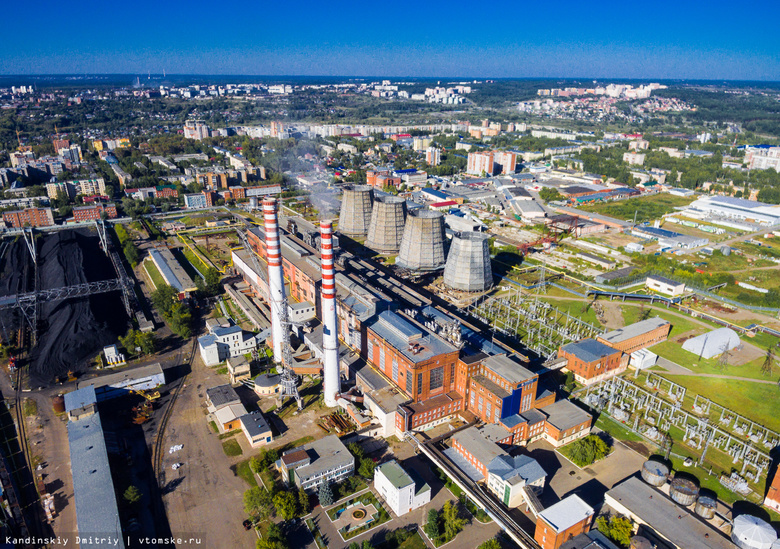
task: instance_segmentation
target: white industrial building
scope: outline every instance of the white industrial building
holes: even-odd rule
[[[631,353],[630,356],[629,366],[637,370],[640,370],[652,367],[656,362],[659,356],[647,349],[640,349]]]
[[[156,363],[149,365],[77,382],[77,388],[81,389],[90,386],[94,387],[98,401],[103,401],[138,390],[150,390],[165,384],[165,376],[160,363]]]
[[[488,465],[487,486],[507,507],[514,508],[527,502],[528,498],[527,491],[531,491],[538,495],[542,492],[545,483],[546,473],[536,460],[527,455],[512,456],[506,454],[495,457]]]
[[[728,328],[723,327],[695,337],[687,340],[683,343],[682,348],[692,353],[701,358],[709,359],[740,346],[740,339],[736,332]]]
[[[374,481],[376,490],[388,504],[393,512],[399,517],[430,502],[431,498],[431,487],[415,474],[406,472],[397,461],[393,460],[383,464],[376,468]]]
[[[653,275],[646,278],[646,285],[648,289],[670,296],[675,297],[683,294],[685,290],[685,284],[667,278],[662,276]]]
[[[706,214],[710,217],[741,221],[768,226],[780,223],[780,205],[773,205],[755,201],[738,198],[719,196],[707,196],[698,199],[689,205],[689,209]]]
[[[259,346],[260,342],[257,335],[244,330],[239,326],[207,325],[210,333],[198,338],[199,349],[202,360],[206,366],[214,366],[232,357],[238,357],[251,352]]]

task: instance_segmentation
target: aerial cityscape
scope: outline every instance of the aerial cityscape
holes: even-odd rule
[[[41,38],[31,43],[20,28],[9,28],[0,52],[0,548],[136,548],[145,546],[277,549],[780,549],[780,69],[775,25],[780,8],[766,5],[767,17],[703,13],[704,5],[661,6],[630,17],[610,1],[594,13],[568,1],[556,7],[558,21],[542,8],[498,2],[483,14],[473,5],[242,6],[233,13],[197,2],[182,13],[173,5],[96,7],[83,14],[41,9]],[[175,19],[190,32],[174,41],[167,26]],[[469,44],[464,23],[482,28]]]

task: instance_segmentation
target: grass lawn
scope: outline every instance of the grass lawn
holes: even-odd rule
[[[152,282],[155,288],[156,289],[166,284],[163,278],[155,264],[149,259],[144,262],[144,267]]]
[[[212,429],[214,433],[219,433],[218,428],[215,422],[215,421],[211,420],[213,421],[209,421],[209,424]]]
[[[256,478],[249,465],[249,459],[242,461],[235,465],[233,469],[235,474],[240,477],[249,484],[250,487],[258,486]]]
[[[200,278],[201,273],[183,252],[187,248],[171,248],[172,253],[176,259],[182,266],[185,271],[194,281],[198,278]]]
[[[625,441],[644,441],[644,439],[605,414],[601,414],[597,420],[595,426],[610,435],[615,439]]]
[[[399,546],[398,545],[397,549],[426,549],[427,546],[419,534],[420,533],[415,532],[414,534]]]
[[[239,442],[234,439],[230,439],[222,443],[223,450],[226,455],[230,457],[240,456],[243,453],[241,448]]]
[[[597,327],[600,327],[594,307],[590,306],[587,310],[583,312],[587,302],[583,301],[559,300],[552,299],[554,300],[549,300],[549,303],[563,313],[568,312],[571,316]],[[572,295],[567,293],[570,297]]]
[[[577,206],[579,209],[617,218],[623,220],[633,220],[636,212],[636,223],[655,220],[665,214],[675,211],[675,207],[686,206],[695,200],[695,197],[680,197],[667,194],[658,194],[652,196],[633,198],[626,200],[595,204]]]
[[[780,417],[777,413],[777,403],[780,396],[780,389],[774,384],[762,384],[745,381],[685,376],[669,376],[674,382],[684,386],[690,391],[709,398],[718,404],[743,415],[775,431],[780,431]]]

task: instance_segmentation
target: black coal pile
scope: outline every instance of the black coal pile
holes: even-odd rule
[[[128,320],[119,291],[87,297],[43,304],[39,306],[39,317],[40,321],[38,343],[31,353],[31,375],[40,383],[47,383],[71,370],[84,371],[90,358],[94,356],[105,346],[115,342],[117,337],[125,333]],[[48,289],[108,279],[116,277],[111,261],[101,250],[97,236],[87,230],[70,230],[46,235],[39,244],[39,288]]]
[[[0,296],[11,295],[28,291],[32,288],[32,279],[33,273],[32,260],[24,241],[21,237],[15,240],[8,239],[0,243],[0,279]],[[2,338],[7,341],[15,341],[14,333],[18,330],[23,319],[21,313],[13,308],[0,311],[0,326],[3,331]]]

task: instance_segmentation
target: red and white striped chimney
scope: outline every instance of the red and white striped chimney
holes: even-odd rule
[[[284,283],[277,215],[277,204],[275,198],[265,198],[263,202],[264,223],[266,246],[266,255],[268,266],[269,299],[271,311],[273,348],[274,352],[274,360],[277,364],[282,362],[282,350],[283,330],[289,328],[282,325],[284,301]]]
[[[339,348],[335,293],[335,281],[334,260],[332,240],[332,223],[328,221],[322,221],[320,225],[321,233],[320,245],[321,253],[321,306],[323,322],[323,384],[324,402],[326,406],[334,408],[337,404],[336,396],[340,391],[339,361],[338,352]]]

